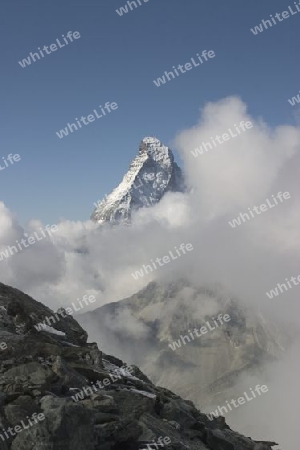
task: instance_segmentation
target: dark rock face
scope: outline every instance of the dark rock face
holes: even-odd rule
[[[95,344],[86,344],[85,333],[75,320],[70,317],[54,324],[52,329],[38,332],[34,326],[34,319],[41,320],[54,312],[17,290],[0,284],[0,340],[8,346],[0,352],[0,450],[135,450],[163,448],[158,442],[169,442],[163,445],[168,450],[190,449],[195,450],[247,450],[270,449],[273,443],[260,443],[244,437],[233,431],[219,418],[211,422],[207,416],[196,409],[191,401],[185,401],[167,389],[156,387],[135,367],[127,367],[121,360],[102,353]],[[43,418],[34,421],[33,417]],[[63,334],[54,332],[63,330]]]

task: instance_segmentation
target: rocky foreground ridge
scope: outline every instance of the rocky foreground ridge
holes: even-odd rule
[[[0,450],[135,450],[165,448],[169,450],[189,449],[194,450],[269,450],[274,443],[260,443],[236,433],[229,428],[222,417],[211,421],[189,401],[185,401],[167,389],[155,386],[136,366],[128,367],[119,359],[102,353],[94,343],[87,343],[87,334],[71,316],[58,320],[43,331],[37,331],[34,325],[54,314],[50,309],[18,290],[0,283]],[[29,424],[28,420],[38,414],[44,419]]]

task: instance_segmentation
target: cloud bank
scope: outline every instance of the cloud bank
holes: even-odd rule
[[[296,126],[269,127],[265,122],[250,115],[245,104],[239,98],[231,97],[214,103],[208,103],[200,112],[199,121],[188,129],[182,131],[175,137],[173,148],[178,150],[183,161],[187,184],[192,188],[192,192],[186,194],[168,193],[157,206],[137,212],[132,227],[98,228],[92,221],[80,222],[64,221],[58,224],[58,231],[52,236],[0,262],[1,281],[23,290],[54,309],[65,306],[86,294],[95,296],[97,300],[92,307],[99,307],[106,303],[118,300],[134,293],[154,279],[175,279],[179,276],[188,276],[196,283],[221,283],[245,301],[278,316],[287,325],[299,325],[299,287],[295,287],[271,300],[267,298],[266,292],[286,279],[300,274],[299,256],[300,238],[299,193],[300,127]],[[38,220],[32,220],[24,230],[8,206],[0,202],[0,252],[22,238],[26,232],[30,233],[45,225]],[[131,273],[150,261],[166,254],[176,246],[191,242],[195,251],[137,280],[132,279]],[[227,222],[256,205],[258,206],[280,191],[290,193],[291,199],[232,229]],[[196,157],[192,155],[193,150],[217,135],[221,135],[241,122],[252,121],[252,128]],[[279,382],[275,373],[273,382],[283,390],[285,385]],[[293,439],[288,449],[295,450]],[[274,416],[274,431],[278,424]],[[288,362],[284,367],[289,374]],[[283,368],[275,372],[282,375]]]

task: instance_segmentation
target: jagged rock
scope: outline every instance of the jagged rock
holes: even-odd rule
[[[135,419],[126,417],[116,424],[113,432],[111,435],[116,442],[117,443],[127,443],[127,446],[131,442],[132,444],[137,441],[143,430],[140,424]]]
[[[9,404],[4,408],[6,418],[11,425],[16,425],[22,421],[26,416],[30,416],[34,413],[38,413],[42,411],[41,410],[30,396],[21,396]]]
[[[93,416],[94,418],[94,423],[97,425],[106,423],[111,422],[120,421],[120,417],[118,415],[114,414],[105,413],[101,412],[95,412]]]
[[[101,393],[97,393],[90,396],[90,398],[82,401],[82,405],[83,403],[87,408],[96,410],[97,412],[100,411],[104,413],[117,414],[120,412],[114,399],[111,395],[105,395]]]
[[[44,449],[51,450],[72,450],[75,448],[78,450],[94,450],[93,427],[93,420],[92,413],[80,405],[76,405],[70,399],[56,398],[49,396],[41,398],[41,407],[45,416],[45,420],[37,425],[33,426],[19,434],[14,440],[12,446],[12,450],[29,450],[36,449],[40,450]]]
[[[43,306],[21,292],[0,284],[0,334],[7,337],[9,358],[6,352],[0,353],[0,450],[75,450],[138,450],[155,448],[155,442],[161,437],[168,437],[171,443],[165,446],[166,450],[265,450],[265,446],[273,443],[260,443],[244,437],[233,431],[222,420],[209,421],[206,415],[197,410],[191,401],[186,401],[167,389],[157,387],[136,367],[131,370],[120,359],[105,355],[94,344],[86,344],[80,325],[75,327],[72,320],[72,334],[68,329],[70,322],[63,324],[66,336],[70,335],[74,345],[67,339],[49,332],[37,333],[19,326],[7,312],[15,314],[16,308],[7,307],[16,295],[24,310],[38,317],[45,313]],[[40,412],[44,413],[43,420],[5,440],[1,438],[8,427],[14,427],[27,417]],[[93,384],[96,378],[103,383],[99,385]]]
[[[64,361],[61,356],[57,356],[52,366],[52,371],[57,374],[59,378],[62,385],[65,385],[80,388],[87,385],[88,379],[81,375]]]
[[[25,383],[26,387],[43,388],[47,387],[57,378],[51,369],[36,362],[31,363],[19,365],[6,371],[0,378],[0,385],[14,386],[14,380],[16,383],[15,387],[20,386],[20,383]]]
[[[144,395],[144,392],[133,389],[129,390],[125,389],[121,389],[118,391],[108,391],[108,395],[111,395],[114,399],[116,404],[117,404],[121,414],[122,415],[126,416],[130,414],[138,419],[142,413],[147,412],[155,414],[155,410],[154,409],[156,397],[155,394],[150,394],[151,396]]]

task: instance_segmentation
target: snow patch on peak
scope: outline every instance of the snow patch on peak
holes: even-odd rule
[[[174,158],[171,150],[166,146],[161,143],[161,141],[154,137],[145,137],[141,142],[139,148],[139,154],[143,155],[147,154],[149,158],[153,159],[155,161],[160,161],[167,165],[174,163]]]
[[[145,144],[150,143],[159,144],[161,143],[160,140],[155,137],[147,136],[148,137],[144,137],[142,140],[142,142],[147,143]]]

